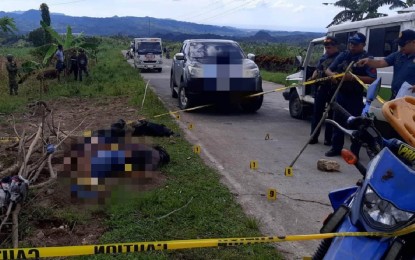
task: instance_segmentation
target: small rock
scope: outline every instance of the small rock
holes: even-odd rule
[[[340,165],[338,162],[326,159],[319,159],[317,163],[317,169],[323,171],[330,171],[328,172],[336,171],[340,171]]]
[[[64,229],[64,226],[63,225],[58,228],[60,229]]]

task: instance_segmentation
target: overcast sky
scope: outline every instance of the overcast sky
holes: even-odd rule
[[[322,2],[336,2],[321,0],[114,0],[50,0],[46,1],[28,0],[0,0],[0,11],[25,11],[31,9],[39,9],[40,4],[45,2],[49,6],[50,12],[62,13],[73,16],[105,17],[120,16],[128,16],[166,18],[203,24],[224,25],[247,28],[295,31],[293,30],[323,32],[334,16],[343,9],[330,5],[323,5]],[[384,8],[389,15],[397,13]]]

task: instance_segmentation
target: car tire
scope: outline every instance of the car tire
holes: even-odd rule
[[[248,98],[248,100],[244,102],[241,103],[241,107],[244,112],[250,113],[254,113],[261,108],[263,101],[263,95],[260,96]]]
[[[175,90],[176,85],[175,84],[173,78],[173,74],[171,74],[170,78],[170,82],[171,94],[172,98],[178,98],[178,95],[176,91]]]
[[[157,70],[160,74],[162,72],[162,68],[158,68]]]
[[[178,97],[178,101],[180,109],[182,109],[182,110],[190,108],[192,106],[193,98],[186,93],[187,92],[182,83],[180,87],[179,86]]]
[[[289,112],[291,117],[298,119],[305,119],[306,117],[306,110],[304,106],[297,93],[295,91],[290,94],[289,105]]]

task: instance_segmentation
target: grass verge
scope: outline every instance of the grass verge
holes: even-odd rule
[[[139,193],[128,193],[124,191],[114,192],[111,201],[105,207],[107,232],[100,239],[100,243],[112,243],[185,239],[260,236],[257,222],[246,216],[226,187],[220,183],[218,173],[204,164],[201,158],[192,152],[192,146],[182,137],[177,137],[172,141],[165,138],[154,138],[153,142],[163,145],[171,156],[171,162],[160,170],[167,176],[167,182],[162,186],[152,191]],[[18,105],[14,105],[15,100],[5,99],[4,112],[9,113],[15,111],[31,100],[41,98],[47,101],[61,96],[72,97],[97,98],[108,96],[128,96],[130,104],[139,105],[143,97],[145,84],[137,71],[126,63],[119,50],[127,47],[111,41],[106,41],[99,53],[98,62],[95,66],[91,67],[90,76],[81,83],[68,79],[60,83],[53,81],[49,86],[49,92],[41,97],[39,93],[27,86],[23,88],[19,97],[12,97],[22,101]],[[221,248],[196,249],[175,251],[134,253],[122,255],[117,255],[117,259],[171,259],[280,259],[279,253],[269,244],[256,245]],[[140,111],[140,115],[150,118],[154,115],[167,112],[155,94],[150,91],[147,95],[144,109]],[[183,133],[169,115],[151,121],[164,124],[183,137]],[[75,221],[94,221],[94,210],[89,215],[79,209],[80,218]],[[114,259],[112,255],[78,257],[82,259]],[[61,216],[69,221],[74,222],[74,214],[63,214],[59,211],[55,216]],[[161,217],[187,204],[191,200],[188,206],[166,217]]]
[[[261,69],[260,71],[261,73],[262,79],[268,81],[284,85],[286,84],[286,77],[292,73],[278,72],[272,72]]]

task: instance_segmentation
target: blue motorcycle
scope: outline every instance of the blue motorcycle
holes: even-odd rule
[[[323,233],[358,232],[384,232],[391,233],[415,223],[415,148],[398,139],[384,139],[374,125],[373,120],[367,117],[353,117],[337,103],[333,103],[332,107],[336,112],[344,116],[347,129],[332,120],[326,120],[340,129],[351,138],[352,143],[360,145],[366,149],[371,160],[366,167],[361,164],[358,158],[349,151],[343,150],[342,155],[349,164],[355,165],[363,177],[354,187],[350,187],[330,192],[329,197],[334,212],[325,220],[320,232]],[[362,259],[366,260],[379,259],[415,259],[415,232],[406,235],[393,237],[337,237],[323,240],[314,255],[312,259]],[[414,113],[407,120],[414,122]],[[409,102],[415,105],[415,97]]]

